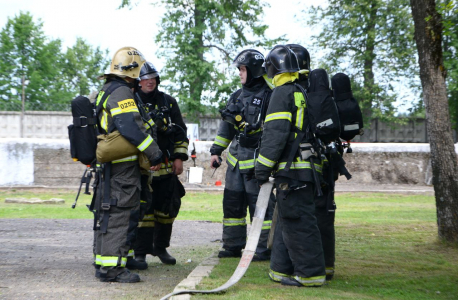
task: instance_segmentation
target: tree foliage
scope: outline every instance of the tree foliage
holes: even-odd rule
[[[306,12],[309,17],[308,25],[321,25],[322,29],[319,34],[312,37],[317,49],[324,50],[324,54],[322,66],[332,73],[344,71],[352,78],[354,96],[359,100],[366,119],[379,118],[383,120],[391,120],[396,110],[392,103],[399,97],[396,89],[399,85],[399,81],[408,82],[414,88],[415,82],[408,80],[418,75],[413,37],[413,23],[410,14],[409,0],[329,0],[325,6],[319,7],[313,6]]]
[[[100,49],[94,49],[79,37],[74,46],[68,49],[66,53],[62,53],[62,42],[58,39],[48,39],[42,30],[43,24],[41,20],[34,22],[33,17],[29,12],[22,12],[13,18],[9,18],[5,26],[0,33],[0,53],[2,57],[0,64],[0,110],[17,110],[21,108],[23,83],[24,78],[25,100],[25,110],[68,110],[71,99],[80,94],[87,95],[90,89],[98,87],[97,75],[102,73],[108,63]]]
[[[74,46],[68,49],[64,55],[64,62],[63,75],[64,81],[68,83],[68,87],[73,94],[88,95],[91,91],[98,90],[100,87],[101,82],[96,80],[97,77],[102,74],[109,64],[108,55],[108,50],[102,51],[99,47],[94,48],[83,39],[78,37]]]
[[[443,35],[444,65],[447,70],[447,83],[449,103],[452,122],[454,128],[458,130],[458,5],[457,1],[443,0],[438,1],[438,12],[442,15],[444,31]]]
[[[167,86],[168,90],[180,100],[184,109],[191,118],[199,113],[207,112],[213,103],[223,104],[230,93],[236,90],[239,81],[228,68],[236,54],[246,48],[269,48],[283,39],[267,40],[264,35],[267,28],[261,21],[263,9],[267,4],[259,0],[233,0],[225,1],[203,0],[161,0],[160,2],[166,7],[166,12],[161,21],[161,25],[156,40],[160,47],[159,56],[166,59],[165,68],[161,75],[172,83]],[[129,4],[130,1],[123,0],[121,6]]]

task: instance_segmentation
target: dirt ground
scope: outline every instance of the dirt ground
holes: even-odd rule
[[[0,256],[2,260],[0,267],[0,299],[158,299],[173,291],[174,287],[190,273],[201,261],[215,253],[220,247],[222,225],[217,223],[188,221],[175,221],[170,251],[177,259],[177,266],[164,266],[156,257],[148,256],[149,268],[143,271],[138,271],[143,281],[135,284],[101,283],[94,276],[94,268],[92,264],[92,220],[55,220],[33,219],[0,219]]]

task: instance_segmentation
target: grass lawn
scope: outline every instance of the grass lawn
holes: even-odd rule
[[[334,280],[322,288],[305,288],[285,287],[268,280],[269,262],[252,263],[244,278],[233,287],[224,293],[216,295],[194,295],[193,299],[315,299],[458,299],[458,248],[437,241],[435,201],[433,196],[370,193],[340,193],[336,198],[338,208],[336,216],[336,274]],[[92,214],[87,210],[85,205],[90,203],[91,196],[81,195],[76,209],[70,209],[77,192],[65,190],[4,190],[0,196],[0,218],[92,218]],[[189,192],[184,198],[178,220],[201,220],[222,222],[222,194]],[[209,277],[204,280],[197,289],[213,289],[224,283],[230,278],[238,263],[238,259],[223,259],[215,268]],[[62,205],[13,204],[5,203],[5,198],[19,198],[37,197],[41,199],[62,198],[67,201]]]
[[[65,190],[44,190],[40,189],[30,190],[17,190],[12,189],[8,190],[4,190],[0,192],[0,218],[43,218],[66,219],[90,219],[94,216],[85,206],[91,203],[92,195],[85,195],[82,190],[75,209],[71,208],[76,196],[77,191]],[[214,193],[200,193],[188,192],[182,200],[182,206],[177,220],[199,220],[221,222],[223,217],[222,210],[222,194]],[[38,198],[42,200],[48,200],[52,198],[59,198],[65,200],[65,204],[27,204],[5,203],[6,198]]]
[[[336,274],[334,280],[322,288],[307,288],[285,287],[268,279],[269,262],[253,262],[241,281],[224,293],[217,295],[196,295],[191,299],[283,299],[426,299],[458,299],[458,248],[437,241],[437,229],[435,211],[435,199],[431,196],[417,196],[367,193],[337,194],[336,200],[338,208],[336,218]],[[213,289],[225,283],[238,265],[238,259],[221,259],[209,277],[203,280],[197,289]]]

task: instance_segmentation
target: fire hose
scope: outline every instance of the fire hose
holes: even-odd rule
[[[221,292],[236,284],[243,276],[246,272],[253,258],[261,232],[263,223],[269,200],[273,187],[274,179],[270,177],[270,180],[262,185],[257,200],[256,207],[250,231],[245,249],[243,250],[243,254],[238,265],[230,279],[224,284],[217,288],[210,290],[184,290],[173,292],[160,299],[162,300],[166,300],[175,295],[186,294],[208,294]]]

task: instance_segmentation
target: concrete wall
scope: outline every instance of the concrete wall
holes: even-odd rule
[[[31,138],[58,139],[63,139],[68,138],[68,133],[67,126],[72,123],[72,116],[70,112],[35,111],[28,111],[24,113],[22,133],[21,135],[21,113],[19,112],[0,111],[0,138],[20,138],[18,137]]]
[[[23,123],[23,134],[21,135],[21,112],[0,111],[0,138],[17,138],[21,137],[28,138],[64,139],[68,138],[67,126],[72,123],[72,117],[70,112],[27,111],[25,113]],[[355,137],[354,142],[374,142],[391,143],[395,142],[414,143],[428,143],[428,138],[426,128],[426,123],[424,119],[415,119],[409,121],[403,125],[396,125],[396,128],[392,128],[391,124],[383,123],[377,120],[373,120],[370,126],[366,126],[364,135]],[[221,119],[219,118],[201,118],[199,121],[199,140],[204,141],[213,141],[216,135]],[[192,134],[188,130],[188,135]]]
[[[69,143],[67,139],[0,139],[0,186],[53,186],[76,187],[86,167],[79,162],[72,162],[69,151]],[[341,175],[340,180],[341,184],[353,184],[357,183],[366,184],[388,183],[422,185],[431,184],[431,174],[429,158],[429,145],[416,143],[409,144],[403,143],[363,143],[352,145],[353,153],[343,156],[347,163],[347,168],[354,177],[349,182]],[[224,161],[222,165],[212,176],[214,170],[209,167],[210,156],[209,152],[212,142],[199,141],[194,143],[197,152],[196,167],[203,167],[203,179],[201,186],[214,186],[218,180],[225,184],[225,174],[227,167],[225,160],[225,152],[223,156]],[[185,164],[185,171],[194,166],[193,160],[189,159]],[[186,171],[179,177],[183,182],[187,182]],[[189,151],[193,148],[191,143]]]

